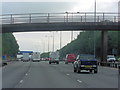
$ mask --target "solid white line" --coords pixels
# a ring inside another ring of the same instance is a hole
[[[24,81],[22,80],[19,82],[22,83]]]
[[[80,83],[82,83],[82,81],[78,80],[76,80]]]

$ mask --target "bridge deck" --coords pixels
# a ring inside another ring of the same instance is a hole
[[[92,32],[92,30],[107,31],[117,31],[119,30],[118,25],[118,23],[116,22],[103,22],[105,23],[97,22],[98,23],[90,22],[85,22],[87,23],[83,22],[69,22],[65,23],[64,22],[60,23],[30,23],[14,24],[3,24],[2,27],[2,33],[15,32],[21,32],[36,31],[69,31],[73,30],[76,31],[85,30],[83,31],[87,30],[91,30]]]

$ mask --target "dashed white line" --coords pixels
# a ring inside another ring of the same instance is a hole
[[[24,81],[22,80],[19,82],[22,83]]]
[[[82,81],[78,80],[76,80],[80,83],[82,83]]]
[[[67,74],[65,75],[69,75],[71,74]]]

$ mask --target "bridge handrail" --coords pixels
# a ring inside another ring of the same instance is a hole
[[[34,23],[31,21],[35,20],[32,18],[39,17],[38,20],[41,16],[41,18],[45,17],[46,24],[47,23],[55,21],[59,21],[58,22],[62,20],[54,20],[55,18],[52,17],[56,17],[56,19],[60,19],[59,17],[62,17],[60,18],[64,20],[61,22],[71,22],[72,20],[72,23],[74,19],[74,22],[78,22],[77,18],[78,19],[82,19],[80,21],[86,22],[90,21],[87,19],[90,19],[94,21],[95,22],[103,21],[108,20],[114,22],[118,22],[118,21],[120,17],[117,15],[120,14],[120,13],[112,12],[97,12],[96,15],[96,19],[95,21],[94,12],[67,12],[63,13],[31,13],[15,14],[6,14],[0,15],[3,22],[2,24],[4,24],[4,20],[5,18],[8,22],[6,23],[11,24],[15,24],[17,22],[22,22],[16,19],[20,18],[18,19],[23,18],[24,18],[24,22],[27,23]],[[25,19],[29,20],[26,22]],[[80,16],[77,16],[78,15]],[[70,20],[71,18],[71,21]]]

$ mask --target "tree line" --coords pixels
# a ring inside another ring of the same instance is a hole
[[[13,34],[11,33],[3,33],[2,36],[2,55],[7,55],[7,57],[16,57],[16,55],[19,50],[19,45],[18,45],[16,40]]]
[[[60,53],[60,57],[65,57],[67,53],[68,54],[75,54],[77,56],[79,54],[94,54],[94,31],[82,31],[84,32],[80,32],[76,39],[72,41],[62,48],[63,49],[58,50]],[[119,35],[120,37],[120,32],[118,31],[108,31],[108,54],[113,54],[113,49],[115,50],[114,54],[118,56],[119,54],[120,56],[120,46],[119,48],[120,44],[120,40]],[[96,54],[95,52],[96,56],[96,57],[100,57],[101,55],[101,31],[95,31],[95,42],[96,40],[95,45],[96,45],[95,48]]]

